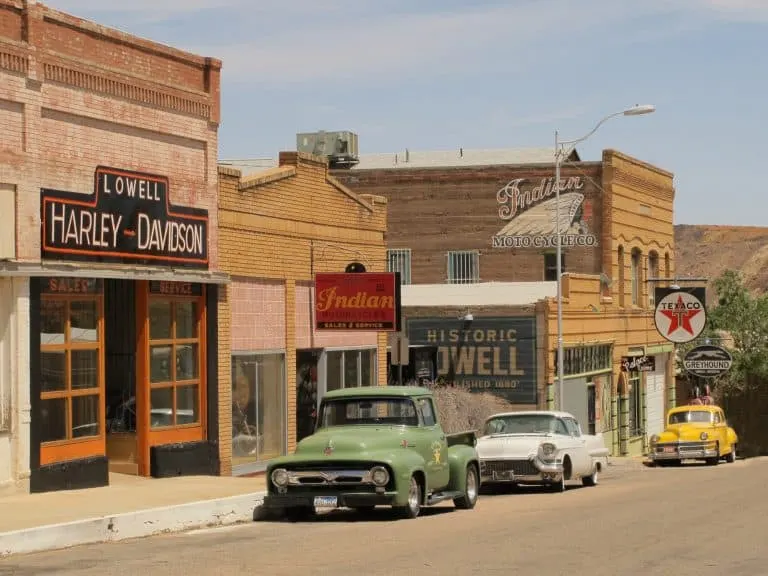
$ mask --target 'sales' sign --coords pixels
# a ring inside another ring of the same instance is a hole
[[[170,205],[168,179],[165,177],[98,166],[95,172],[94,195],[89,197],[82,194],[48,189],[41,189],[41,248],[42,258],[208,268],[208,210]]]
[[[383,331],[398,331],[400,327],[400,288],[399,275],[395,273],[319,273],[315,275],[315,314],[316,330]]]

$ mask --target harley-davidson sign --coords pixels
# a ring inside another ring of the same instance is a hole
[[[319,273],[315,275],[315,321],[317,330],[382,331],[399,331],[401,314],[399,273],[365,273]]]
[[[561,178],[559,200],[556,195],[555,178],[544,178],[537,182],[532,182],[524,178],[518,178],[510,181],[497,192],[498,211],[500,219],[508,222],[492,239],[492,247],[497,248],[554,248],[558,244],[558,233],[564,248],[597,246],[599,237],[590,230],[593,217],[591,200],[585,200],[585,194],[581,191],[584,187],[584,182],[581,176]]]
[[[43,259],[59,259],[208,268],[208,212],[201,209],[170,205],[168,178],[159,176],[98,166],[95,172],[94,192],[92,196],[77,193],[47,189],[41,189],[41,250]]]

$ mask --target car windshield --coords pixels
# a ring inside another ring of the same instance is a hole
[[[395,425],[418,426],[419,422],[414,402],[409,398],[342,398],[323,401],[318,422],[318,428],[337,426],[370,425]]]
[[[547,433],[568,434],[563,421],[553,415],[541,414],[527,414],[525,415],[508,415],[493,417],[486,422],[485,429],[485,435],[504,434],[532,434]]]
[[[711,412],[700,410],[693,410],[689,411],[675,412],[669,416],[669,425],[689,423],[710,423],[712,416]]]

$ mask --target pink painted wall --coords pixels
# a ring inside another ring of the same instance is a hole
[[[312,347],[310,334],[315,321],[310,307],[310,298],[314,289],[311,284],[296,282],[296,347],[299,349]],[[314,348],[343,347],[355,347],[366,346],[377,347],[377,332],[370,332],[314,331]]]
[[[231,350],[236,351],[252,351],[285,349],[286,330],[285,315],[285,284],[281,281],[272,281],[241,278],[233,278],[231,286]]]

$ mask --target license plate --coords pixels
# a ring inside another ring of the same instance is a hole
[[[510,481],[514,479],[514,472],[512,471],[498,472],[494,471],[492,475],[494,480],[508,480]]]
[[[336,508],[338,505],[338,501],[336,496],[318,496],[314,498],[314,506],[317,508]]]
[[[673,453],[675,452],[675,448],[670,446],[666,447],[664,447],[664,452],[667,453]]]

